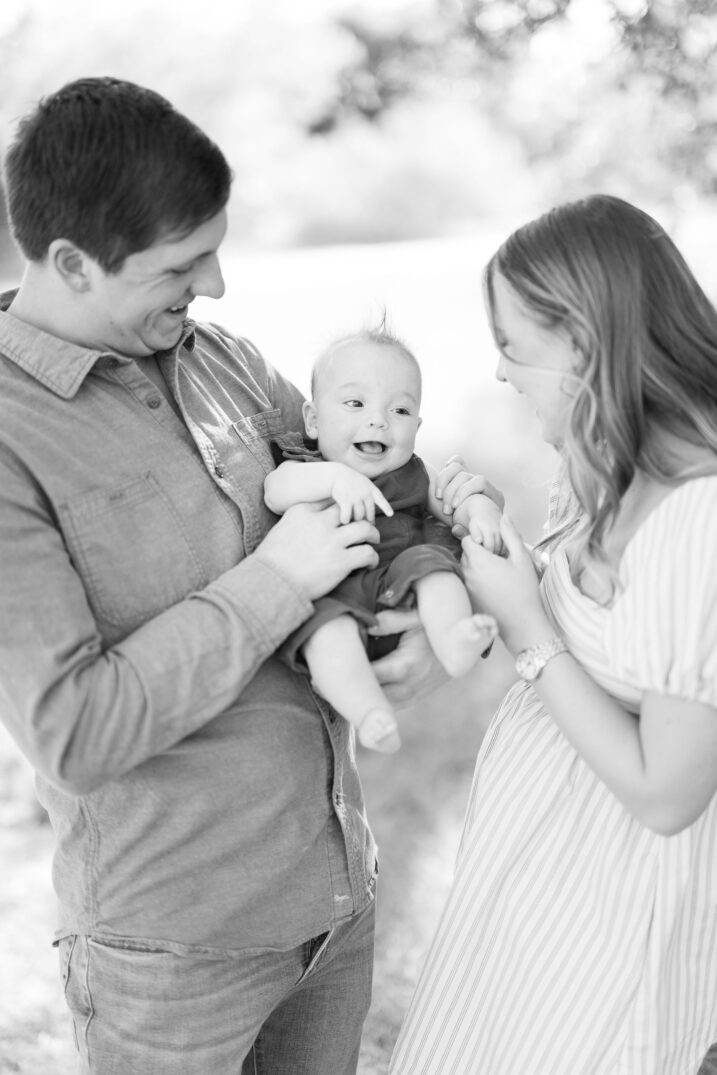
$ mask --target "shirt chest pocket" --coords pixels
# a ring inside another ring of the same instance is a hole
[[[270,447],[270,440],[284,432],[284,422],[281,409],[274,409],[239,419],[232,424],[232,429],[244,446],[248,448],[254,458],[259,464],[264,474],[270,473],[275,467]]]
[[[104,634],[117,640],[205,584],[200,558],[194,549],[179,513],[151,472],[111,487],[80,495],[62,505],[59,512],[65,538],[75,566],[83,581],[89,602]]]

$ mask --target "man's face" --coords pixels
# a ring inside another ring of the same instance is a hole
[[[119,272],[107,273],[94,261],[89,262],[90,287],[83,313],[86,319],[83,328],[92,347],[114,351],[133,358],[142,358],[174,347],[180,339],[189,304],[199,295],[220,298],[224,292],[224,284],[217,253],[227,229],[227,213],[223,210],[183,237],[166,236],[144,250],[128,255]]]

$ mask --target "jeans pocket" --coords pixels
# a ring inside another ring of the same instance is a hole
[[[62,985],[66,1003],[71,1014],[75,1046],[79,1053],[86,1053],[87,1032],[94,1013],[88,982],[88,955],[86,938],[75,935],[71,935],[60,940],[58,946]]]

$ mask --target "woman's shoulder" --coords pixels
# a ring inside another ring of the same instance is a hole
[[[717,557],[713,554],[717,532],[717,474],[689,479],[671,489],[651,510],[627,543],[620,561],[620,574],[623,585],[633,592],[645,610],[660,608],[664,614],[665,602],[672,605],[675,615],[687,604],[702,605],[706,597],[717,602]]]
[[[664,543],[673,546],[678,545],[683,548],[698,547],[706,542],[713,546],[717,524],[717,474],[691,478],[674,487],[656,504],[634,537],[644,536],[651,544]]]
[[[714,553],[717,524],[717,475],[689,479],[672,490],[649,515],[626,551],[621,568],[622,587],[610,618],[613,655],[617,664],[643,688],[716,705],[717,663],[717,558]]]

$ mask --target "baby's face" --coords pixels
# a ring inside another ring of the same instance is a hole
[[[334,353],[324,360],[317,375],[313,402],[305,404],[304,412],[307,435],[318,440],[320,451],[326,460],[343,463],[371,478],[396,470],[411,458],[420,421],[419,413],[421,390],[420,372],[413,362],[397,348],[361,340],[341,344]]]

